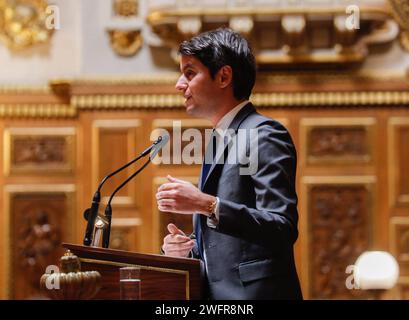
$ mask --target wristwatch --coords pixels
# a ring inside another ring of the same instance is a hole
[[[209,219],[213,219],[213,221],[216,217],[216,213],[218,202],[219,201],[218,197],[215,197],[215,200],[209,205],[208,209],[209,215],[208,214]]]

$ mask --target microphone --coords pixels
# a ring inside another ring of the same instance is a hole
[[[142,153],[132,160],[118,169],[104,177],[93,196],[91,207],[84,211],[84,218],[88,221],[83,242],[83,244],[87,246],[91,245],[93,238],[93,231],[96,218],[98,214],[99,205],[101,197],[100,192],[103,186],[107,180],[116,174],[125,169],[143,157],[150,153],[152,149],[159,145],[164,146],[161,143],[163,140],[162,136],[159,136],[157,140],[150,146],[142,152]],[[167,134],[166,139],[167,139],[165,143],[169,140],[169,136]]]
[[[150,156],[150,160],[152,161],[163,147],[166,145],[170,138],[169,135],[166,135],[162,137],[160,135],[159,137],[156,142],[157,142],[156,144],[151,146],[152,147],[151,150],[153,149],[153,151]],[[158,139],[161,138],[161,140]]]
[[[155,141],[153,145],[144,150],[141,154],[146,155],[151,151],[152,151],[151,155],[141,168],[139,169],[125,180],[122,184],[117,187],[111,195],[108,201],[107,205],[105,209],[105,216],[107,223],[107,227],[103,235],[103,248],[108,248],[109,244],[110,236],[111,225],[112,211],[111,202],[117,192],[121,189],[131,180],[143,170],[144,170],[147,165],[151,162],[158,153],[169,140],[169,135],[165,135],[164,137],[159,136],[159,138]]]

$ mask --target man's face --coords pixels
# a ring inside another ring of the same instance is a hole
[[[176,84],[176,89],[182,92],[185,99],[186,112],[190,115],[198,117],[211,118],[216,111],[219,92],[219,88],[216,84],[216,80],[212,79],[208,70],[197,58],[190,56],[181,56],[180,68],[182,74],[179,78]]]

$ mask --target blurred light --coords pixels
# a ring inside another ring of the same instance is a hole
[[[395,258],[387,252],[379,251],[368,251],[360,255],[355,263],[354,274],[354,279],[359,288],[364,290],[377,289],[391,289],[397,282],[399,275],[399,267]]]

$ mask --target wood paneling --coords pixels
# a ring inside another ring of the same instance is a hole
[[[359,291],[346,290],[347,268],[363,250],[390,250],[397,258],[401,268],[400,297],[408,297],[407,222],[399,219],[409,217],[409,100],[407,81],[378,79],[366,77],[301,75],[294,77],[260,75],[253,99],[261,113],[278,120],[287,127],[295,143],[299,157],[297,172],[297,190],[299,199],[300,235],[295,248],[296,261],[305,298],[365,298]],[[4,213],[0,217],[0,278],[1,298],[16,297],[27,298],[36,292],[29,290],[31,275],[26,284],[11,281],[14,272],[20,272],[17,247],[11,247],[11,243],[25,243],[18,230],[34,228],[36,219],[52,222],[61,232],[60,239],[69,234],[74,243],[82,243],[86,223],[81,214],[90,205],[93,194],[102,178],[135,157],[151,143],[158,128],[166,129],[170,133],[169,150],[172,161],[176,152],[174,141],[181,138],[180,150],[191,144],[192,136],[183,142],[183,135],[193,128],[200,134],[212,126],[207,121],[189,118],[182,105],[183,101],[170,81],[159,78],[155,81],[117,82],[79,81],[72,83],[68,96],[60,97],[51,91],[38,94],[28,93],[0,93],[0,99],[7,109],[0,119],[0,148],[3,152],[0,162],[1,207]],[[157,254],[169,222],[174,222],[188,233],[192,230],[191,217],[159,212],[156,205],[155,193],[160,184],[165,183],[167,174],[197,183],[201,164],[189,164],[180,159],[179,163],[156,165],[152,164],[120,191],[114,201],[111,240],[111,248]],[[138,163],[109,180],[102,190],[103,198],[100,208],[103,212],[108,197],[116,187],[139,167]],[[180,136],[174,130],[174,121],[181,124]],[[34,251],[35,245],[30,242],[26,251]],[[75,186],[70,192],[63,188],[68,185]],[[44,208],[45,216],[37,212],[37,208]],[[27,190],[26,185],[37,187]],[[201,151],[206,146],[202,140]]]
[[[409,118],[405,117],[392,117],[389,121],[389,160],[388,169],[390,173],[391,184],[390,193],[390,202],[392,206],[399,207],[405,207],[409,208]]]
[[[73,215],[75,186],[69,185],[34,185],[28,186],[24,185],[7,185],[6,190],[6,204],[5,213],[8,217],[9,226],[7,226],[9,259],[6,271],[8,283],[5,288],[9,297],[17,299],[41,297],[39,286],[39,279],[49,265],[57,264],[63,252],[60,244],[73,238],[73,228],[75,220]]]
[[[306,265],[304,272],[308,286],[308,292],[304,292],[309,298],[328,299],[347,299],[362,296],[362,292],[348,289],[346,285],[346,268],[354,263],[361,253],[371,248],[373,233],[373,190],[375,181],[375,177],[321,177],[306,177],[302,178],[303,188],[303,203],[301,208],[304,243],[304,253],[303,258]]]
[[[375,118],[322,118],[305,118],[301,120],[302,140],[302,145],[306,147],[302,149],[302,160],[309,165],[318,164],[336,164],[344,166],[347,164],[370,163],[373,159],[373,146],[375,145],[373,128],[375,123]]]
[[[4,152],[5,164],[4,170],[6,175],[21,174],[28,174],[41,175],[45,172],[49,173],[64,174],[72,174],[75,166],[75,128],[48,127],[50,128],[7,128],[4,134],[5,148]]]
[[[103,119],[105,120],[95,120],[93,123],[93,158],[92,160],[94,172],[93,178],[95,191],[97,188],[97,182],[101,182],[104,177],[131,160],[138,155],[138,149],[140,149],[138,141],[141,135],[141,120]],[[141,181],[139,176],[119,190],[112,202],[117,208],[119,205],[126,206],[137,207],[138,199],[137,187],[140,187]],[[129,177],[132,173],[136,171],[135,166],[130,167],[115,175],[106,182],[103,188],[105,196],[102,197],[102,202],[106,203],[111,195],[117,187]]]

